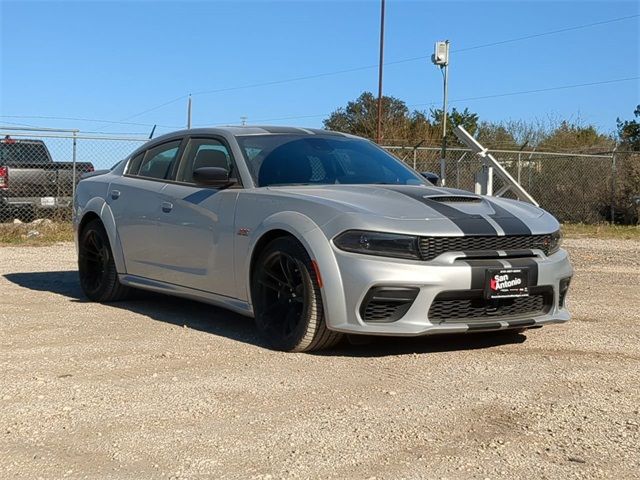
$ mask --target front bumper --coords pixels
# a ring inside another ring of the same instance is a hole
[[[438,295],[444,292],[459,292],[463,294],[477,288],[478,275],[483,269],[483,260],[474,260],[473,268],[461,252],[447,253],[430,262],[398,260],[344,252],[332,246],[337,267],[337,278],[323,278],[325,284],[332,281],[332,287],[338,286],[334,282],[339,282],[344,294],[340,296],[325,295],[324,301],[327,306],[327,324],[330,329],[347,333],[374,335],[411,336],[534,327],[552,323],[561,323],[569,320],[570,314],[560,300],[561,282],[574,275],[566,251],[562,249],[547,258],[542,251],[533,250],[536,256],[525,259],[537,272],[535,283],[529,285],[545,291],[552,297],[544,310],[529,314],[493,317],[489,314],[483,318],[429,319],[430,307]],[[378,287],[402,288],[417,291],[415,298],[399,318],[388,322],[372,322],[363,320],[363,304],[370,300],[372,290]],[[511,262],[515,265],[519,259],[501,259],[506,269]],[[496,268],[487,261],[487,268]]]

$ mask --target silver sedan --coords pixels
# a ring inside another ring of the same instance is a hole
[[[566,252],[560,248],[559,222],[542,209],[517,201],[436,187],[374,143],[354,136],[321,130],[279,127],[230,127],[179,131],[151,140],[109,171],[98,171],[83,179],[77,186],[74,216],[81,286],[88,298],[102,303],[124,299],[133,287],[209,302],[254,318],[259,330],[272,347],[288,351],[306,351],[331,347],[345,334],[410,336],[477,331],[516,331],[569,320],[565,299],[573,271]]]

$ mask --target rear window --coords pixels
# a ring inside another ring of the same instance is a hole
[[[50,162],[47,149],[43,143],[38,143],[15,141],[10,142],[3,140],[0,144],[0,164],[35,164],[40,163],[44,164]]]

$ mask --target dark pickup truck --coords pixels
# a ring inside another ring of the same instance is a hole
[[[6,137],[0,141],[0,222],[6,222],[18,217],[31,218],[35,216],[43,216],[47,213],[71,211],[72,195],[74,179],[73,162],[54,162],[46,145],[42,140],[15,139]],[[78,182],[83,173],[94,172],[93,164],[86,162],[76,162],[75,173],[75,182]]]

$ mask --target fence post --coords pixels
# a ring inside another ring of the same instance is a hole
[[[77,150],[77,136],[78,130],[73,130],[72,135],[73,139],[72,148],[72,198],[71,202],[72,210],[72,215],[75,210],[75,201],[76,179],[77,171],[76,173]]]
[[[463,152],[463,153],[460,157],[456,162],[456,188],[460,188],[460,162],[464,159],[468,152]]]
[[[611,184],[611,195],[610,216],[611,214],[610,222],[612,225],[615,224],[615,209],[616,187],[616,178],[617,174],[616,161],[616,156],[617,144],[613,151],[611,158],[612,162],[611,165],[612,169],[611,174],[612,172],[611,179],[612,177]]]
[[[417,153],[417,149],[414,149],[413,154],[413,167],[414,171],[416,169]]]

